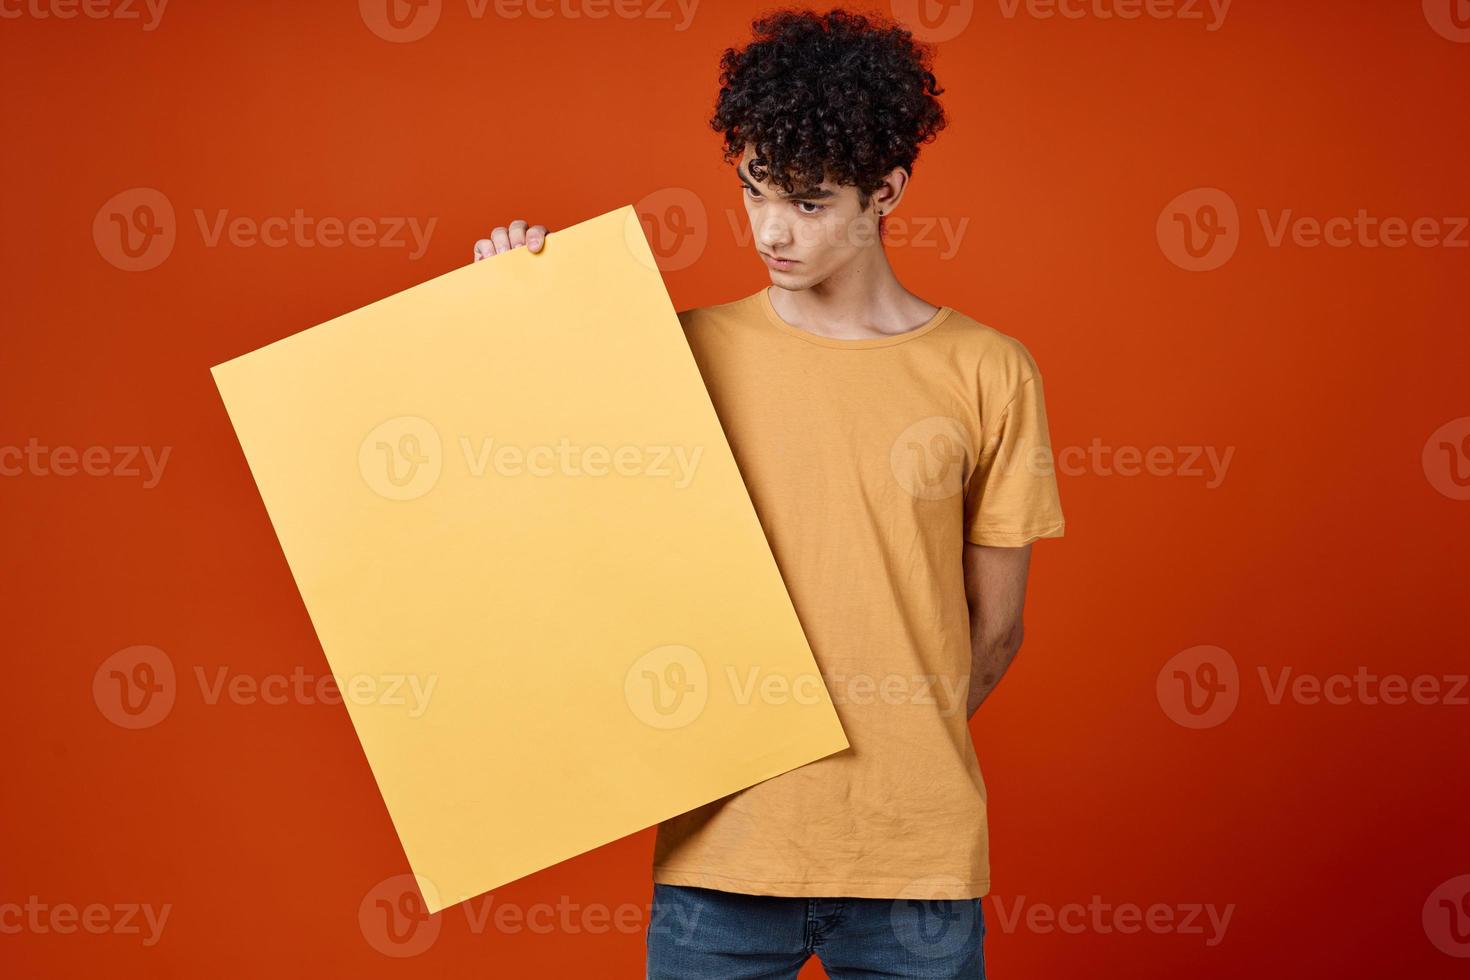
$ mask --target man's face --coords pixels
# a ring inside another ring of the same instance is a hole
[[[789,197],[775,183],[755,181],[749,170],[749,162],[755,155],[753,147],[748,145],[737,167],[742,195],[753,235],[753,242],[768,268],[772,283],[787,289],[806,289],[824,281],[869,249],[880,246],[875,200],[870,200],[866,208],[860,208],[857,187],[850,185],[839,185],[826,181],[815,187],[797,187]]]

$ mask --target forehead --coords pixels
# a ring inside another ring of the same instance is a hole
[[[766,180],[756,180],[749,170],[750,162],[756,155],[753,147],[748,144],[736,166],[737,173],[746,181],[758,186],[771,188],[782,197],[808,197],[831,198],[841,193],[842,188],[826,179],[818,185],[798,186],[794,187],[792,193],[788,195],[769,179],[769,173]]]

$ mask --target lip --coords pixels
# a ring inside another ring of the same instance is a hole
[[[780,270],[789,269],[800,263],[798,260],[777,258],[763,251],[758,250],[760,255],[769,267]]]

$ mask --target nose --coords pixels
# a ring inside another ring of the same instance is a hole
[[[790,228],[777,217],[758,213],[752,219],[756,222],[756,234],[762,248],[769,251],[785,248],[790,245],[792,239]]]

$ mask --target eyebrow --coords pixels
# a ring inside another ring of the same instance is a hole
[[[779,196],[784,199],[822,200],[834,197],[837,193],[832,190],[819,187],[806,188],[789,193],[782,192]],[[743,164],[737,164],[737,174],[743,182],[753,190],[759,192],[743,168]]]

